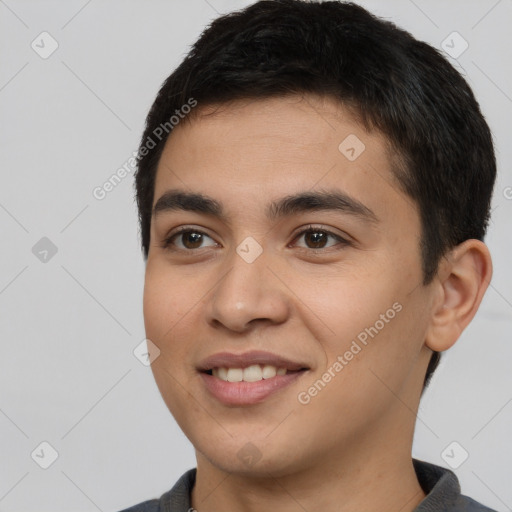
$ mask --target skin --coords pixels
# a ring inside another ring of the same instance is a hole
[[[491,257],[484,243],[469,239],[446,255],[433,282],[423,287],[419,247],[420,221],[416,204],[400,190],[394,178],[386,139],[377,132],[368,133],[342,106],[330,99],[308,95],[252,101],[237,101],[216,110],[207,106],[190,121],[179,124],[169,138],[157,170],[154,203],[168,189],[206,194],[222,203],[229,221],[190,211],[164,211],[153,217],[144,291],[145,334],[162,351],[151,366],[164,401],[197,452],[197,478],[192,494],[192,506],[200,512],[225,510],[262,511],[277,509],[284,511],[412,511],[425,496],[417,480],[411,461],[412,438],[422,386],[431,350],[447,350],[475,315],[492,273]],[[205,388],[196,368],[202,359],[220,351],[239,353],[254,349],[267,350],[308,364],[309,370],[296,381],[260,403],[248,406],[226,406],[214,399]],[[271,221],[264,214],[269,201],[299,192],[340,189],[373,210],[378,222],[366,222],[352,214],[335,211],[304,212]],[[296,397],[319,379],[362,331],[371,326],[397,302],[403,307],[306,406]],[[252,263],[248,263],[235,252],[238,245],[249,235],[260,244],[264,252]],[[365,150],[352,162],[337,147],[351,133],[365,144]],[[162,242],[181,225],[206,233],[201,242],[191,245],[190,237],[178,235],[171,246],[163,249]],[[344,245],[331,236],[316,247],[310,236],[299,234],[311,224],[349,240]],[[249,442],[256,457],[250,464],[241,457]]]

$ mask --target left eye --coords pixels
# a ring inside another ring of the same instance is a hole
[[[310,249],[321,249],[334,246],[338,243],[343,245],[347,245],[348,241],[341,237],[329,231],[317,228],[309,228],[299,233],[295,240],[303,238],[306,244],[304,247]],[[334,243],[327,245],[328,240],[329,238],[334,239]]]

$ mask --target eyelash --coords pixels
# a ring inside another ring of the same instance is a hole
[[[330,249],[336,245],[341,245],[343,247],[350,245],[350,242],[344,238],[330,231],[323,228],[310,225],[305,229],[296,234],[293,241],[295,241],[306,234],[311,233],[322,233],[336,239],[339,243],[329,247],[323,248],[317,248],[301,247],[302,250],[317,252],[323,249],[323,250]],[[174,239],[185,233],[195,233],[203,235],[209,238],[212,238],[206,233],[198,229],[183,226],[171,235],[164,239],[161,246],[164,249],[175,252],[186,252],[191,253],[202,248],[191,249],[171,248]]]

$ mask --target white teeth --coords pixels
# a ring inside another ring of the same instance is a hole
[[[239,368],[229,368],[227,371],[227,381],[232,382],[241,382],[243,379],[243,369]]]
[[[231,382],[239,382],[243,381],[248,382],[256,382],[265,379],[269,379],[274,377],[277,375],[284,375],[288,372],[286,368],[277,368],[271,365],[252,365],[244,369],[240,368],[232,368],[220,367],[212,369],[212,375],[224,381]]]
[[[248,367],[243,370],[243,380],[247,382],[255,382],[261,380],[262,380],[262,370],[260,366],[258,365],[253,365]]]
[[[277,373],[277,371],[276,367],[269,365],[265,365],[262,371],[262,375],[263,379],[267,379],[275,377]]]

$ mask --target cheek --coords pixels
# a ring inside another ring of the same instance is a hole
[[[195,302],[189,291],[190,283],[184,282],[184,277],[178,277],[160,266],[148,264],[146,271],[143,300],[143,313],[147,337],[158,344],[167,344],[167,340],[172,337],[173,332],[178,329],[192,309]],[[186,290],[185,294],[179,290]]]
[[[416,382],[415,372],[419,371],[418,360],[423,342],[426,325],[423,312],[411,299],[399,293],[384,295],[382,291],[376,291],[375,296],[367,295],[367,302],[354,301],[356,305],[347,302],[345,311],[339,312],[336,327],[337,337],[333,337],[324,345],[328,358],[327,366],[320,369],[315,377],[330,381],[326,386],[315,406],[320,414],[322,409],[335,409],[335,404],[343,404],[344,411],[351,411],[356,423],[366,421],[371,417],[376,418],[395,402],[398,395],[406,402],[407,387]],[[337,427],[341,428],[342,418],[332,418]]]
[[[404,372],[408,369],[407,361],[413,359],[421,344],[421,326],[415,331],[417,311],[400,287],[400,280],[380,275],[368,279],[353,281],[345,280],[337,286],[332,282],[324,289],[326,293],[310,296],[316,314],[328,328],[321,338],[324,351],[327,357],[325,363],[318,369],[318,373],[331,369],[336,375],[336,382],[348,380],[362,383],[377,379],[372,372],[398,377],[395,363],[399,360],[403,361]],[[342,366],[342,370],[339,364],[332,368],[337,360]]]
[[[351,341],[359,336],[362,341],[369,336],[368,330],[375,334],[375,323],[378,333],[385,332],[392,323],[396,323],[397,309],[401,309],[400,294],[395,284],[377,275],[370,275],[356,278],[346,276],[336,279],[332,277],[324,282],[316,280],[314,288],[309,282],[309,292],[306,293],[306,284],[304,281],[303,294],[298,293],[303,299],[303,303],[311,310],[323,326],[321,338],[330,355],[342,353],[350,346]]]
[[[192,321],[195,301],[190,297],[190,293],[179,293],[180,288],[185,285],[182,278],[170,273],[168,268],[164,268],[160,265],[148,263],[146,270],[143,303],[143,309],[146,337],[156,344],[160,351],[159,356],[151,363],[151,368],[155,381],[168,408],[182,428],[186,428],[184,417],[194,409],[193,404],[188,403],[190,398],[186,392],[190,369],[186,363],[190,352],[190,347],[186,340],[193,328]]]

